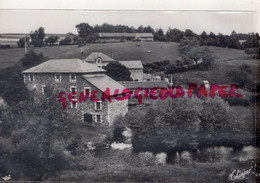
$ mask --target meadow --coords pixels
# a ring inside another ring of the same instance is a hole
[[[107,55],[114,58],[116,60],[142,60],[143,63],[149,63],[166,60],[173,60],[180,55],[178,48],[179,43],[169,42],[143,42],[139,43],[133,42],[123,42],[121,43],[108,43],[90,44],[80,47],[76,45],[68,46],[57,46],[37,48],[27,48],[35,50],[38,53],[44,53],[42,54],[50,59],[57,58],[80,58],[81,51],[84,51],[83,57],[85,58],[92,52],[102,52]],[[0,68],[5,68],[14,64],[18,62],[24,55],[24,48],[14,48],[12,49],[4,49],[0,50]],[[244,53],[244,50],[231,49],[227,48],[214,47],[210,47],[216,57],[217,61],[225,60],[240,59],[245,59],[249,57]]]

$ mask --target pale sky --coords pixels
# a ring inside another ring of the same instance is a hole
[[[209,0],[205,1],[201,0],[196,4],[192,3],[183,6],[185,1],[175,1],[162,0],[158,1],[154,0],[147,1],[143,0],[132,0],[131,6],[125,6],[131,1],[125,1],[121,0],[120,2],[124,2],[120,8],[118,0],[104,1],[101,0],[73,1],[68,0],[58,1],[63,3],[58,5],[57,1],[49,1],[51,4],[41,3],[44,1],[20,0],[15,1],[11,0],[0,0],[0,33],[28,33],[32,30],[34,30],[41,26],[45,28],[45,33],[65,33],[69,32],[76,33],[75,25],[84,22],[88,23],[92,25],[107,23],[115,25],[119,24],[137,27],[140,25],[150,25],[154,28],[160,27],[166,31],[169,27],[173,28],[177,28],[181,30],[190,29],[199,34],[204,30],[208,33],[211,32],[217,33],[229,34],[234,30],[239,33],[258,32],[259,23],[257,25],[259,14],[255,8],[260,4],[258,0],[245,1],[242,3],[249,2],[246,4],[241,4],[240,6],[234,5],[230,9],[227,2],[221,6],[214,5],[217,1]],[[222,0],[218,0],[220,4]],[[116,6],[110,6],[114,4]],[[158,6],[155,6],[157,2]]]

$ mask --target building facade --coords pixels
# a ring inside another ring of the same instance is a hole
[[[86,101],[80,103],[78,99],[81,92],[90,94],[94,90],[98,92],[96,95],[97,99],[101,99],[102,93],[108,88],[111,90],[111,96],[116,88],[121,92],[126,88],[106,75],[104,70],[92,64],[86,63],[79,59],[57,59],[55,60],[50,60],[39,65],[23,71],[24,81],[28,89],[35,91],[36,95],[44,95],[47,87],[53,87],[57,94],[57,102],[58,100],[58,96],[60,92],[66,92],[61,98],[65,98],[67,102],[65,112],[69,113],[76,121],[95,126],[111,126],[116,118],[119,116],[124,116],[128,111],[128,100],[118,101],[112,97],[112,103],[107,100],[103,101],[94,102],[90,99],[90,95]],[[74,102],[68,102],[68,94],[71,92],[76,92]]]
[[[119,63],[120,63],[128,68],[131,73],[131,75],[130,75],[134,82],[135,81],[143,81],[143,74],[144,76],[143,70],[143,66],[141,60],[131,60],[127,61],[119,61]]]
[[[152,42],[154,38],[154,37],[152,33],[98,33],[98,40],[97,38],[96,42],[120,42],[131,41],[135,41]]]
[[[97,65],[99,67],[105,66],[106,65],[110,63],[113,63],[118,62],[128,68],[131,73],[131,78],[135,81],[143,81],[143,77],[144,73],[143,72],[143,66],[141,60],[133,60],[121,61],[117,61],[110,57],[100,52],[92,52],[85,60],[85,62]]]

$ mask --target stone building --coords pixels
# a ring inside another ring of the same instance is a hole
[[[154,37],[152,33],[98,33],[98,40],[97,38],[96,42],[116,42],[133,41],[140,41],[149,42],[153,41]]]
[[[92,52],[84,61],[92,64],[96,64],[99,67],[101,67],[114,62],[118,62],[127,67],[131,73],[131,78],[135,81],[143,81],[143,74],[144,76],[143,70],[143,66],[141,60],[133,60],[121,61],[117,61],[110,57],[100,52]]]
[[[135,81],[143,81],[143,74],[144,76],[143,70],[143,66],[141,60],[131,60],[127,61],[119,61],[119,63],[120,63],[128,68],[131,73],[131,78]]]
[[[112,125],[116,117],[121,115],[124,116],[128,111],[128,100],[117,101],[112,97],[112,102],[110,103],[107,99],[103,102],[93,102],[89,97],[87,101],[79,103],[79,93],[82,92],[89,91],[89,93],[94,90],[98,91],[97,98],[100,99],[103,92],[109,87],[112,96],[116,88],[121,92],[126,88],[105,74],[106,71],[96,66],[96,65],[87,63],[79,59],[56,59],[54,60],[50,60],[29,69],[23,71],[24,81],[29,90],[34,90],[37,95],[44,95],[47,87],[53,87],[57,93],[57,99],[60,92],[63,91],[67,93],[64,96],[68,102],[68,94],[71,92],[78,92],[75,96],[74,102],[70,102],[65,111],[74,117],[75,121],[77,121],[91,125],[98,126],[108,126]]]
[[[108,56],[101,52],[92,52],[85,60],[85,62],[92,63],[90,64],[95,64],[99,67],[105,66],[106,65],[112,62],[112,63],[117,61],[112,58]]]

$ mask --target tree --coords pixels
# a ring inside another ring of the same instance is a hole
[[[153,28],[151,26],[148,26],[144,27],[144,32],[147,33],[154,33],[155,32]]]
[[[46,40],[45,38],[45,43],[48,45],[52,45],[58,41],[59,37],[57,36],[49,36]]]
[[[166,39],[165,39],[163,30],[161,28],[157,30],[156,31],[154,34],[154,40],[162,41],[166,41]]]
[[[179,49],[182,53],[186,54],[188,51],[194,47],[198,47],[200,46],[200,42],[198,38],[193,36],[189,36],[187,37],[185,36],[181,41],[179,45]]]
[[[42,180],[42,177],[48,175],[53,175],[60,170],[65,169],[69,162],[67,158],[65,161],[65,155],[64,153],[65,147],[61,144],[66,143],[66,138],[70,135],[72,127],[71,119],[67,117],[57,101],[56,94],[51,88],[48,88],[46,94],[43,96],[37,96],[37,102],[33,102],[29,100],[8,107],[3,111],[4,115],[3,123],[2,127],[9,130],[5,133],[5,137],[12,142],[8,145],[13,148],[8,151],[4,161],[11,162],[9,165],[9,172],[16,177],[27,177],[31,180]],[[1,132],[0,140],[3,136]],[[2,156],[0,160],[3,161]],[[2,166],[1,169],[5,167]]]
[[[31,44],[36,47],[42,47],[44,44],[44,40],[43,42],[45,35],[45,31],[43,27],[41,27],[39,28],[33,32],[34,31],[31,31],[30,36],[31,40]]]
[[[79,23],[81,24],[77,24],[76,27],[80,38],[86,37],[91,34],[93,34],[93,30],[94,30],[92,26],[91,26],[87,23]]]
[[[25,47],[25,38],[23,37],[22,39],[21,37],[17,43],[18,47],[23,48]],[[29,43],[29,37],[26,36],[26,42],[28,46]]]
[[[107,70],[107,75],[117,81],[132,81],[132,78],[130,77],[131,73],[128,68],[127,68],[123,65],[118,62],[114,63],[110,63],[105,66],[104,67],[105,70]]]
[[[1,80],[0,81],[1,85],[0,90],[0,95],[8,105],[12,105],[28,99],[29,95],[29,94],[24,84],[22,73],[22,69],[20,65],[15,65],[15,66],[3,69],[1,69],[0,76]]]
[[[138,27],[137,30],[138,33],[143,33],[144,31],[144,27],[142,25]]]
[[[187,36],[197,36],[194,32],[189,29],[186,29],[184,35]]]
[[[24,56],[24,57],[19,60],[22,62],[23,67],[27,68],[38,64],[42,62],[46,59],[43,55],[42,53],[38,54],[33,51],[34,50],[29,50]]]
[[[184,32],[181,31],[177,29],[169,29],[166,34],[166,39],[170,41],[176,42],[180,42],[184,35]]]
[[[209,68],[212,64],[214,60],[213,52],[207,47],[195,47],[191,49],[187,52],[187,56],[196,62],[197,68],[198,66],[198,61],[201,60],[203,61],[200,64],[199,62],[200,67],[205,68]]]

